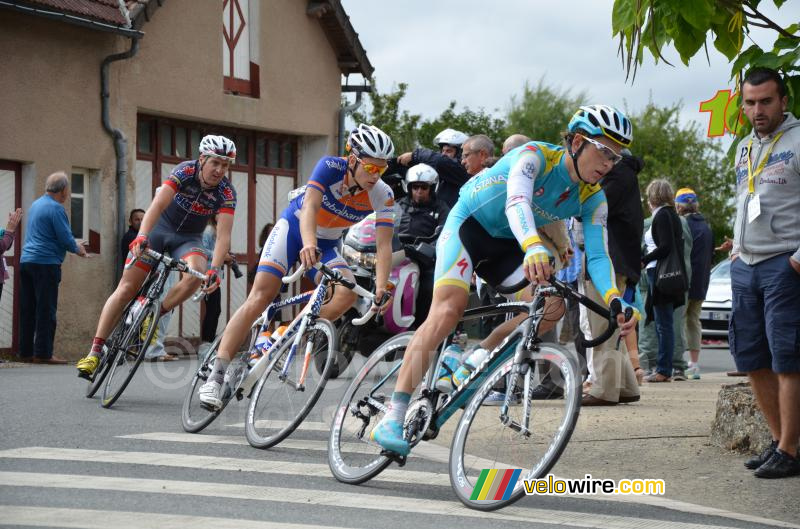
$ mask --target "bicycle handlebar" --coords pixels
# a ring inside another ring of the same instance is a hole
[[[608,340],[618,328],[617,316],[622,312],[622,304],[619,298],[613,299],[608,308],[598,304],[581,293],[577,292],[568,285],[552,277],[550,282],[559,292],[564,298],[572,298],[590,310],[608,320],[608,326],[605,331],[598,336],[592,339],[586,339],[583,333],[579,333],[578,338],[579,344],[586,348],[592,348]],[[625,321],[629,321],[633,314],[632,308],[628,307],[624,310]]]
[[[370,292],[354,282],[347,279],[337,270],[331,269],[319,261],[312,266],[333,281],[342,285],[351,290],[360,296],[370,300],[374,304],[380,306],[388,299],[389,294],[385,292],[383,299],[376,301],[375,296]],[[283,284],[290,284],[294,282],[306,272],[306,268],[300,265],[292,275],[282,278]],[[370,320],[377,312],[369,309],[365,314],[358,318],[352,320],[353,325],[359,326],[364,324]]]

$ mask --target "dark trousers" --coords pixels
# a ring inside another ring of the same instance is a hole
[[[61,278],[61,265],[52,265],[29,263],[21,263],[20,268],[21,280],[20,311],[20,343],[19,356],[25,358],[35,357],[48,360],[53,354],[53,345],[57,320],[57,313],[58,291]]]
[[[657,366],[657,372],[667,377],[672,377],[672,368],[674,344],[673,315],[674,307],[672,302],[661,304],[653,304],[653,308],[658,345]],[[649,295],[653,296],[653,291],[656,278],[656,267],[647,269],[649,291]]]
[[[216,335],[216,331],[218,324],[219,317],[221,313],[221,292],[219,288],[206,297],[205,306],[205,314],[202,322],[201,337],[203,342],[212,342]]]
[[[420,275],[415,308],[416,315],[414,325],[416,329],[424,322],[428,315],[432,301],[434,277],[434,268],[424,268],[420,266]]]

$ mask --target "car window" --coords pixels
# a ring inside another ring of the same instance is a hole
[[[711,280],[730,280],[730,267],[731,261],[727,259],[721,262],[714,267],[711,272],[710,277]]]

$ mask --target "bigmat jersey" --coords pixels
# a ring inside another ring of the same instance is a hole
[[[161,215],[177,233],[191,233],[202,234],[210,217],[216,213],[227,213],[233,215],[236,205],[236,191],[226,176],[221,180],[217,187],[210,189],[203,189],[197,175],[200,169],[197,159],[180,163],[175,167],[168,177],[164,180],[163,184],[172,188],[176,193],[173,200]]]
[[[606,300],[612,294],[617,293],[613,268],[608,254],[606,225],[608,210],[605,194],[599,184],[592,185],[581,182],[573,182],[566,168],[564,148],[543,142],[530,142],[509,152],[494,165],[471,179],[461,188],[459,201],[466,205],[474,218],[494,237],[516,238],[524,250],[537,238],[536,227],[575,216],[583,219],[585,244],[589,271],[596,287]]]
[[[347,159],[335,157],[324,157],[317,163],[306,187],[316,189],[322,193],[322,204],[317,217],[317,236],[321,239],[334,240],[339,239],[347,228],[360,221],[374,211],[376,215],[376,226],[393,227],[394,223],[393,212],[394,200],[391,188],[380,179],[369,193],[363,190],[351,196],[344,182],[347,169]],[[299,218],[305,194],[302,193],[291,201],[284,213],[284,217],[290,220]]]

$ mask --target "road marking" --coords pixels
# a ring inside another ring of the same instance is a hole
[[[133,464],[182,468],[195,468],[311,476],[316,477],[330,477],[329,466],[320,464],[268,461],[256,459],[244,459],[145,452],[130,452],[34,447],[0,450],[0,458],[74,461],[83,462],[87,461],[123,464]],[[606,501],[653,506],[694,514],[719,517],[794,529],[800,529],[800,525],[688,503],[661,497],[633,496],[596,496],[582,495],[570,497],[598,501]],[[371,481],[433,485],[450,487],[449,477],[445,474],[407,470],[386,469]],[[438,457],[444,454],[436,446],[437,454],[430,454]],[[505,514],[516,507],[509,507],[501,511]],[[635,524],[623,527],[640,527]],[[659,522],[652,526],[660,528]],[[320,494],[329,494],[325,490]],[[526,513],[532,509],[523,509]],[[415,449],[422,448],[422,444]],[[588,527],[595,526],[582,524]]]
[[[196,529],[326,529],[335,526],[326,526],[288,523],[284,522],[279,523],[262,521],[183,515],[79,509],[19,506],[3,506],[2,523],[17,526],[105,529],[112,527],[116,529],[139,529],[143,527],[158,527],[162,529],[184,529],[188,527]]]
[[[330,431],[331,427],[330,423],[310,421],[304,421],[295,429],[300,430],[304,430],[328,432]],[[256,428],[263,428],[267,426],[274,429],[282,429],[289,425],[290,421],[278,420],[258,420],[254,422]],[[245,427],[245,422],[237,423],[227,424],[228,427],[243,428]]]
[[[175,432],[153,432],[118,436],[118,438],[142,440],[202,444],[220,444],[249,446],[248,442],[241,436],[194,434]],[[321,451],[328,452],[328,443],[324,441],[285,439],[271,450],[284,448],[291,449]],[[349,443],[346,448],[348,452],[353,453],[376,454],[375,448],[365,444]]]
[[[592,512],[577,512],[519,507],[510,507],[496,512],[485,512],[468,509],[455,501],[448,501],[323,490],[294,489],[237,484],[99,476],[14,472],[0,472],[0,485],[55,488],[165,494],[242,499],[250,501],[275,501],[305,505],[311,505],[444,516],[454,516],[501,521],[513,521],[529,523],[534,520],[542,524],[565,525],[601,529],[631,529],[644,526],[662,529],[728,529],[723,526],[599,514]],[[118,527],[104,517],[104,527]],[[52,524],[65,525],[60,518],[54,518]],[[150,525],[138,518],[140,527]],[[127,516],[140,516],[140,513],[131,513]],[[6,514],[2,522],[7,523]]]
[[[332,478],[328,464],[302,463],[283,461],[270,461],[257,458],[248,459],[151,452],[94,450],[39,447],[26,447],[0,451],[0,458],[93,462],[116,464],[130,464],[214,470],[223,470],[277,474],[298,475]],[[435,485],[451,487],[448,474],[407,470],[388,469],[372,480],[386,482]]]

